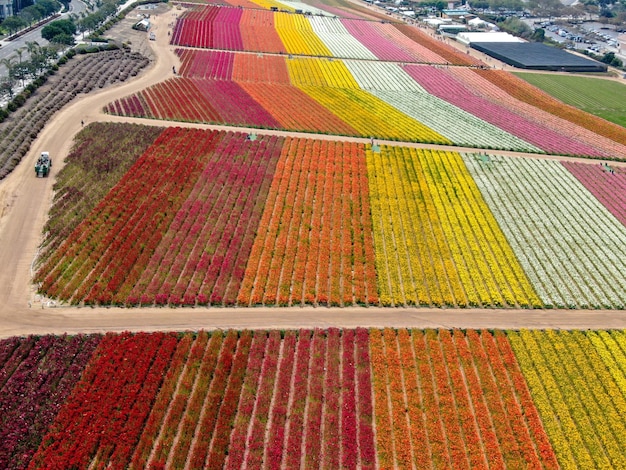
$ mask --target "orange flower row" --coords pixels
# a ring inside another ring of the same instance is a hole
[[[304,303],[347,305],[377,301],[373,245],[371,228],[362,222],[369,220],[369,211],[364,152],[363,145],[319,140],[288,139],[285,143],[260,224],[261,229],[254,243],[239,298],[241,304],[298,305]]]

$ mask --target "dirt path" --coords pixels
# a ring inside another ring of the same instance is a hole
[[[121,121],[163,126],[175,125],[209,129],[235,129],[231,127],[128,118],[104,115],[101,110],[110,101],[138,91],[171,76],[173,65],[178,71],[180,64],[168,42],[167,29],[177,11],[171,10],[152,19],[157,40],[148,43],[154,50],[156,58],[151,67],[132,82],[105,89],[81,98],[60,111],[43,130],[22,162],[9,176],[0,182],[0,337],[33,333],[92,332],[132,330],[137,331],[231,328],[275,328],[383,326],[490,328],[550,328],[626,328],[626,311],[546,311],[474,309],[470,310],[413,308],[272,308],[148,308],[136,309],[114,308],[85,308],[55,307],[41,302],[31,284],[31,264],[35,258],[45,220],[52,201],[54,179],[71,147],[74,135],[79,131],[82,119],[86,124],[96,121]],[[33,168],[37,155],[44,150],[50,151],[54,164],[49,178],[35,179]],[[238,128],[237,130],[260,134],[291,135],[324,139],[370,142],[366,139],[267,130]],[[562,160],[566,157],[537,155],[498,150],[497,154]],[[481,150],[410,143],[401,145],[473,152]],[[626,167],[626,163],[609,162],[613,166]],[[401,143],[376,141],[396,145]]]

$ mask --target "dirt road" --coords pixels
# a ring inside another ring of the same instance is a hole
[[[105,115],[100,110],[108,102],[135,92],[171,76],[173,65],[178,71],[180,64],[167,40],[168,24],[174,21],[174,10],[153,18],[153,29],[158,40],[149,42],[157,58],[149,68],[132,82],[99,91],[81,98],[58,113],[40,134],[29,153],[12,173],[0,183],[0,337],[28,334],[118,331],[187,330],[223,328],[287,328],[336,326],[347,327],[361,326],[499,328],[626,328],[626,311],[482,310],[478,309],[466,310],[411,308],[236,308],[148,308],[136,309],[114,308],[59,308],[40,300],[31,284],[31,264],[35,258],[46,216],[52,200],[54,179],[71,147],[74,135],[80,130],[81,120],[86,124],[96,121],[130,121],[158,125],[183,125],[193,127],[224,129],[228,127],[176,123],[124,118]],[[51,153],[54,162],[50,178],[36,179],[33,169],[38,153],[45,150]],[[256,133],[295,134],[278,131],[266,131],[254,129]],[[525,155],[513,152],[497,152],[508,155]],[[415,144],[406,144],[427,148],[435,146]],[[330,136],[318,136],[322,138],[337,138]]]

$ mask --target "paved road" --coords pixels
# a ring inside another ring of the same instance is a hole
[[[41,32],[42,26],[19,37],[11,41],[0,41],[0,60],[12,57],[18,58],[16,51],[19,49],[24,49],[22,60],[28,60],[28,54],[26,50],[26,42],[36,42],[41,46],[49,45],[49,42],[41,37]],[[70,8],[68,12],[62,14],[60,18],[65,18],[72,14],[79,15],[87,9],[84,3],[78,0],[72,0],[70,4]],[[6,75],[7,71],[6,67],[0,63],[0,76]]]
[[[150,42],[157,58],[150,69],[131,82],[112,88],[106,88],[69,105],[52,119],[33,144],[32,149],[15,171],[0,182],[0,337],[33,333],[43,333],[120,331],[189,330],[223,328],[287,328],[336,326],[347,327],[359,326],[497,328],[626,328],[626,311],[483,310],[479,309],[464,310],[413,308],[234,308],[158,308],[136,309],[114,308],[51,308],[37,296],[31,283],[31,264],[34,259],[53,194],[52,185],[61,162],[71,149],[72,137],[80,130],[80,121],[116,120],[125,119],[101,114],[102,106],[114,99],[136,92],[171,75],[172,66],[181,67],[167,42],[167,24],[172,21],[171,13],[157,15],[153,23],[158,41]],[[32,173],[37,154],[43,150],[49,150],[56,163],[49,178],[37,179]],[[189,124],[194,127],[219,128],[225,127]],[[163,124],[157,121],[140,120],[145,123]],[[279,132],[254,130],[258,132]]]

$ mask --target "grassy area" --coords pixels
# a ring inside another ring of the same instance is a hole
[[[516,75],[550,94],[560,100],[566,103],[620,125],[626,127],[626,115],[624,111],[626,107],[626,85],[615,81],[588,77],[558,75],[554,74],[526,73],[516,73]]]

